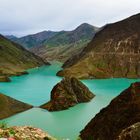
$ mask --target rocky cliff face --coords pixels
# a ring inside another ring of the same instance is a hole
[[[4,81],[5,78],[5,81],[8,81],[8,76],[14,75],[18,75],[25,74],[25,72],[24,72],[26,69],[35,67],[47,64],[50,64],[48,63],[43,61],[42,59],[35,55],[29,52],[21,46],[20,45],[13,42],[7,39],[1,35],[0,36],[0,81]]]
[[[140,122],[136,123],[123,130],[122,131],[116,140],[139,140],[140,138]]]
[[[79,103],[87,102],[91,100],[94,96],[85,85],[81,82],[74,78],[64,78],[61,82],[56,85],[51,92],[51,101],[41,106],[41,108],[48,109],[46,110],[53,111],[57,111],[67,109]]]
[[[136,83],[131,84],[131,86],[127,89],[122,92],[119,96],[112,100],[110,104],[105,108],[100,111],[88,124],[84,129],[84,130],[81,131],[80,136],[82,140],[114,140],[118,138],[118,136],[124,135],[124,133],[122,134],[120,133],[125,129],[134,124],[138,122],[140,122],[140,82],[136,82]],[[125,140],[130,140],[128,139],[122,139]]]
[[[109,24],[103,27],[102,30],[97,33],[93,39],[88,45],[79,55],[72,59],[72,58],[65,64],[64,65],[64,70],[58,73],[58,75],[63,76],[75,76],[78,78],[98,78],[119,77],[124,77],[133,78],[140,77],[140,39],[139,41],[140,35],[140,27],[139,29],[140,21],[140,14],[138,14],[119,22],[113,24]]]
[[[0,119],[3,119],[11,116],[17,113],[22,112],[31,108],[32,108],[32,106],[22,102],[16,100],[10,97],[3,94],[0,94]]]

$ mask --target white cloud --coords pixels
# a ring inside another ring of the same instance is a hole
[[[107,23],[114,22],[129,16],[140,12],[140,1],[138,0],[0,0],[0,33],[21,35],[31,33],[37,32],[43,30],[64,30],[62,29],[69,30],[74,28],[83,22],[87,22],[93,25],[100,26],[102,26]]]

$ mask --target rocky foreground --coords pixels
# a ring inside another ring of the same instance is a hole
[[[9,138],[11,140],[56,140],[56,139],[52,137],[47,133],[42,131],[41,129],[28,126],[13,126],[15,127],[4,128],[0,128],[0,138]]]
[[[140,122],[136,123],[127,128],[123,130],[122,131],[116,140],[140,140]]]
[[[47,103],[41,106],[41,108],[46,109],[50,111],[58,111],[68,109],[70,107],[74,106],[79,103],[89,102],[95,95],[90,91],[89,90],[84,84],[75,78],[65,78],[53,88],[51,92],[51,100]]]
[[[3,119],[11,116],[18,113],[22,112],[31,108],[32,108],[32,106],[22,102],[14,99],[10,97],[3,94],[0,94],[0,119]]]
[[[112,100],[110,104],[105,108],[100,111],[88,124],[81,132],[80,136],[82,140],[128,140],[139,140],[140,138],[140,124],[139,126],[140,118],[140,82],[136,82],[136,83],[131,84],[131,86],[127,89],[122,92],[119,96]]]

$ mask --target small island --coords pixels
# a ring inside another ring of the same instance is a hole
[[[72,78],[65,77],[61,82],[55,85],[51,92],[51,100],[47,103],[40,106],[41,108],[46,109],[49,111],[58,111],[68,109],[70,107],[74,106],[79,103],[89,102],[95,95],[80,81],[78,79],[71,77]]]

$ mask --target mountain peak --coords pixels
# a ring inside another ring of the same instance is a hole
[[[86,30],[90,29],[91,30],[92,29],[97,30],[99,28],[97,27],[96,27],[87,23],[82,23],[82,24],[78,26],[75,30]]]

